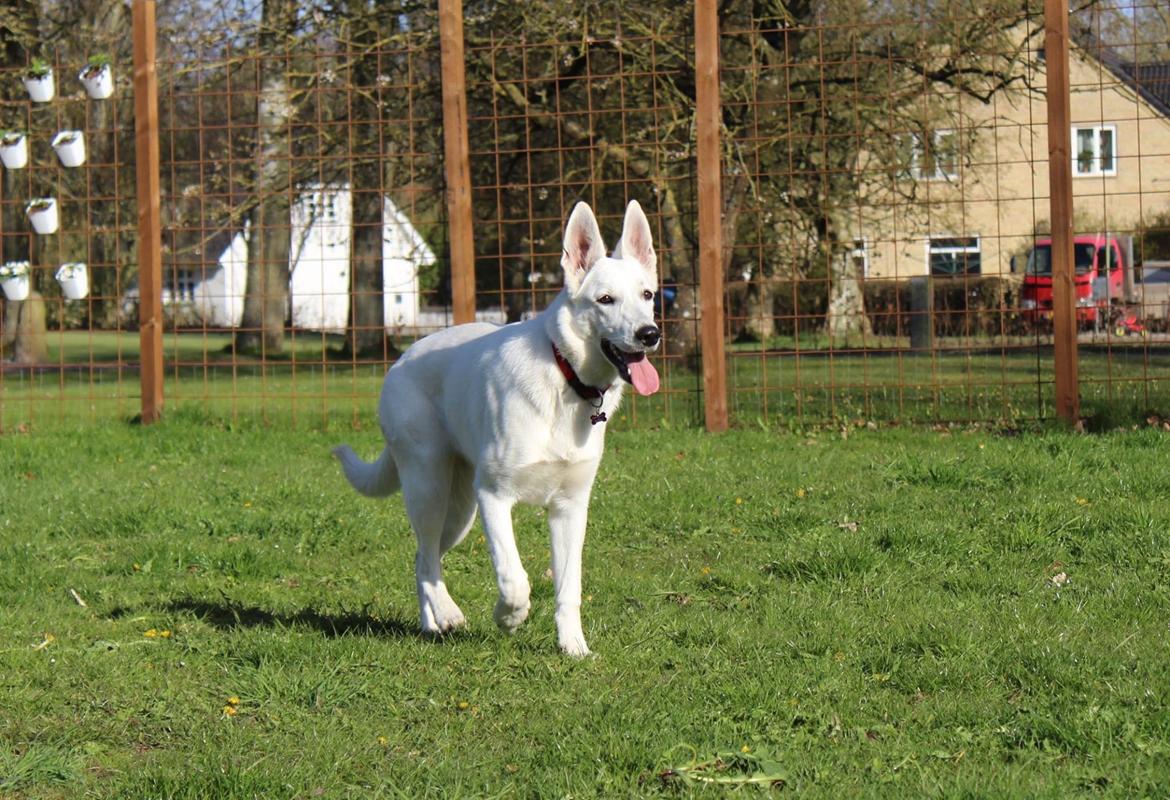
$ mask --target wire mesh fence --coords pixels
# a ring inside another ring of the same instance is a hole
[[[698,156],[696,9],[657,2],[616,9],[564,4],[411,3],[310,5],[287,0],[157,4],[157,136],[165,396],[168,413],[291,418],[292,422],[368,421],[384,371],[412,340],[455,322],[460,280],[473,280],[476,319],[506,324],[539,313],[560,289],[561,230],[575,201],[590,202],[612,247],[626,200],[637,199],[650,215],[659,259],[662,392],[626,403],[622,425],[699,425],[716,392],[725,396],[732,424],[1031,420],[1055,415],[1061,267],[1053,249],[1070,228],[1078,387],[1086,408],[1170,414],[1170,17],[1155,2],[1092,3],[1072,9],[1068,55],[1068,151],[1051,156],[1044,9],[1016,3],[724,3],[717,6],[719,191],[712,195]],[[101,420],[135,415],[142,405],[138,169],[128,7],[110,3],[53,5],[1,24],[0,122],[6,130],[0,201],[4,272],[0,431],[44,420]],[[465,124],[473,261],[458,264],[446,135]],[[462,15],[462,49],[455,54],[467,118],[456,121],[444,106],[445,46],[439,7]],[[700,207],[717,202],[721,246],[707,281],[700,281]],[[1055,166],[1071,170],[1073,218],[1053,223],[1049,180]],[[718,351],[700,323],[713,306],[723,310],[724,387],[706,380]],[[24,83],[51,66],[56,92],[43,102]],[[91,96],[80,77],[112,69],[112,94]],[[57,229],[36,233],[40,197],[56,201]]]

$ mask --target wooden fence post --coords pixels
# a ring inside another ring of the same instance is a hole
[[[132,15],[133,41],[133,77],[135,120],[136,200],[138,212],[138,269],[140,348],[141,418],[145,425],[160,419],[163,407],[162,284],[161,239],[160,155],[156,64],[155,59],[156,33],[154,0],[134,0]]]
[[[1079,403],[1075,274],[1073,251],[1073,212],[1069,64],[1069,21],[1067,0],[1045,0],[1045,50],[1048,153],[1052,254],[1055,403],[1058,417],[1073,424],[1080,416]]]
[[[472,207],[462,8],[462,0],[439,0],[439,20],[445,164],[449,226],[449,239],[453,317],[456,325],[475,320],[475,256],[472,226]]]
[[[700,332],[703,372],[705,421],[707,431],[722,431],[728,428],[724,320],[724,281],[723,270],[720,131],[719,34],[716,0],[695,0],[695,47],[698,219],[699,226]]]

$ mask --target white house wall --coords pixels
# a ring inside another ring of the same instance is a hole
[[[307,191],[291,209],[290,300],[293,327],[337,333],[345,331],[349,316],[349,281],[352,207],[349,189]],[[420,301],[418,277],[420,268],[436,263],[435,255],[407,217],[387,198],[384,205],[383,252],[384,318],[387,329],[414,328],[418,326]],[[246,284],[249,231],[238,233],[218,260],[218,270],[194,286],[194,308],[207,325],[218,327],[238,327],[242,320]]]
[[[196,283],[193,292],[196,312],[206,325],[213,327],[238,327],[242,321],[245,290],[246,286],[247,240],[245,231],[233,237],[228,247],[220,257],[218,269],[204,280]]]
[[[387,198],[383,211],[383,261],[384,317],[387,328],[414,328],[418,326],[420,303],[419,288],[419,268],[435,264],[435,256],[410,220]]]
[[[315,190],[301,195],[291,210],[290,293],[291,297],[292,325],[297,328],[335,333],[345,332],[349,311],[349,269],[352,207],[350,191]]]

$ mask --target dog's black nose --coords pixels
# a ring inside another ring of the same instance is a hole
[[[636,331],[635,336],[640,343],[647,347],[653,347],[658,343],[661,337],[659,329],[653,325],[646,325]]]

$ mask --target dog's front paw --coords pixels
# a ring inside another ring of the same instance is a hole
[[[436,631],[439,634],[444,634],[465,626],[466,622],[464,614],[456,604],[452,602],[446,607],[440,607],[435,610],[434,616]]]
[[[424,602],[420,619],[422,631],[425,635],[434,636],[442,636],[466,625],[465,616],[457,604],[448,597],[431,599]]]
[[[514,606],[506,602],[504,598],[500,598],[495,605],[493,616],[500,629],[506,633],[511,634],[526,620],[530,610],[530,604],[526,599],[521,606]]]
[[[562,652],[569,657],[578,658],[583,658],[592,654],[584,639],[583,635],[577,635],[568,637],[558,637],[559,646]]]

